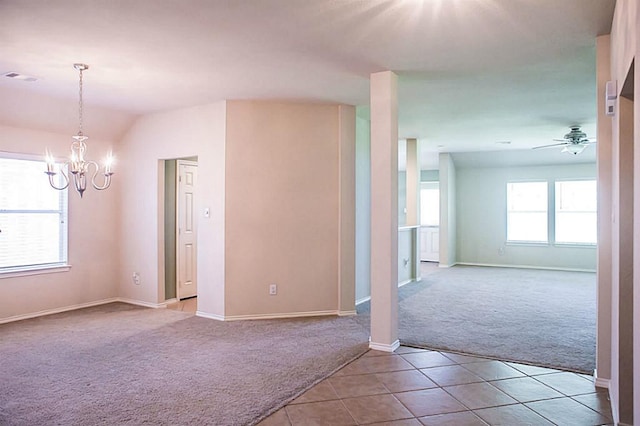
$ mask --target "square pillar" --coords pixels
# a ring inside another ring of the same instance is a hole
[[[421,281],[420,262],[420,189],[421,172],[420,167],[420,144],[418,140],[414,138],[408,138],[406,141],[406,196],[407,216],[406,225],[416,227],[411,230],[412,236],[412,272],[411,277],[416,281]]]
[[[371,120],[371,333],[370,348],[383,351],[392,352],[399,346],[398,333],[398,289],[397,285],[398,271],[398,129],[397,106],[397,76],[392,72],[387,71],[372,74],[370,84]]]

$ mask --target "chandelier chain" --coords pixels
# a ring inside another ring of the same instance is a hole
[[[83,134],[83,70],[81,67],[79,70],[79,126],[79,130],[78,134],[82,136]]]

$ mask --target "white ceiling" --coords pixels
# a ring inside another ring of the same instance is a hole
[[[77,74],[71,64],[82,61],[91,67],[85,74],[85,104],[132,115],[208,103],[224,99],[281,99],[360,105],[359,114],[367,115],[370,73],[391,69],[399,75],[399,137],[418,137],[423,143],[425,158],[433,159],[436,152],[490,151],[506,149],[527,149],[563,136],[572,124],[580,124],[590,137],[595,135],[595,36],[609,32],[615,0],[155,0],[1,0],[0,5],[0,73],[13,71],[41,78],[33,83],[0,78],[0,95],[19,91],[27,96],[46,96],[72,102],[77,98]],[[510,140],[510,146],[496,143]],[[559,150],[545,150],[559,156]]]

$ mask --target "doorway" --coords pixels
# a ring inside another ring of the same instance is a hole
[[[197,297],[197,215],[196,211],[197,189],[197,157],[189,157],[189,158],[165,160],[165,201],[164,205],[165,231],[165,300],[179,299],[178,301]]]

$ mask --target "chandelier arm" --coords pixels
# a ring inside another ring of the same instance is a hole
[[[64,178],[66,183],[62,186],[60,187],[55,184],[53,180],[53,178],[57,173],[58,172],[51,171],[47,171],[44,173],[48,175],[49,183],[51,187],[57,190],[62,190],[66,189],[69,185],[70,181],[68,175],[64,172],[64,168],[60,167],[60,172]],[[66,166],[69,163],[65,163]]]
[[[99,167],[97,163],[93,161],[89,161],[87,164],[87,170],[90,164],[95,167],[95,171],[91,180],[92,186],[97,190],[104,190],[110,187],[112,172],[104,171],[106,172],[102,173],[104,177],[104,181],[103,185],[98,185],[96,182],[96,178],[99,172]]]

